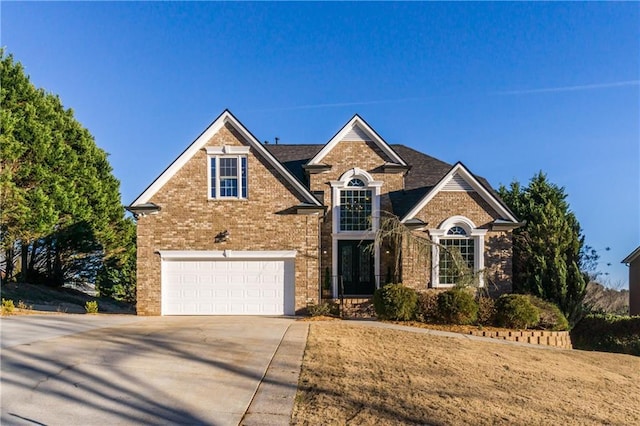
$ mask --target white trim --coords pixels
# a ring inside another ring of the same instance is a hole
[[[340,177],[338,181],[331,181],[330,183],[332,190],[332,207],[333,211],[332,220],[332,276],[338,276],[338,240],[375,240],[375,234],[379,226],[380,198],[381,189],[383,182],[377,181],[366,171],[356,167],[345,171]],[[340,191],[346,188],[349,181],[354,178],[360,178],[365,182],[365,187],[356,187],[355,190],[372,190],[372,229],[363,231],[340,231]],[[380,252],[379,247],[375,247],[374,258],[374,277],[378,277],[380,269]],[[333,291],[334,297],[338,297],[337,283],[333,283]]]
[[[633,261],[640,256],[640,246],[639,246],[624,259],[623,259],[621,263],[625,263],[628,267]]]
[[[219,251],[191,250],[187,251],[183,250],[176,251],[172,250],[162,250],[158,252],[162,260],[191,260],[195,259],[204,260],[212,260],[221,259],[234,260],[257,259],[279,259],[296,258],[297,250],[277,251],[249,251],[229,250]]]
[[[269,162],[305,199],[308,202],[319,207],[323,205],[270,153],[233,115],[230,111],[226,110],[199,136],[156,180],[130,205],[133,207],[143,204],[148,203],[151,199],[191,158],[208,143],[211,138],[227,123],[231,124],[243,137],[253,149]]]
[[[346,135],[350,133],[355,126],[357,126],[372,139],[370,140],[375,143],[386,155],[396,163],[405,166],[407,166],[406,162],[374,131],[361,117],[356,114],[349,122],[345,124],[331,140],[306,164],[309,165],[319,165],[324,158],[339,142],[343,140]]]
[[[335,234],[339,233],[343,234],[345,233],[350,234],[354,237],[370,232],[375,232],[378,228],[378,223],[380,208],[380,199],[381,189],[383,181],[374,181],[372,176],[364,170],[357,168],[353,168],[342,174],[339,181],[331,181],[330,185],[332,189],[332,201],[333,217],[332,232]],[[372,229],[365,231],[340,231],[340,190],[347,188],[347,185],[350,180],[357,177],[364,178],[366,186],[353,188],[357,190],[372,190],[372,219]]]
[[[220,147],[216,146],[209,146],[205,147],[207,154],[211,156],[212,155],[238,154],[249,154],[250,150],[250,146],[235,146],[225,145]]]
[[[467,181],[474,190],[503,218],[511,221],[517,223],[517,219],[480,183],[462,163],[457,163],[440,181],[437,185],[432,188],[405,216],[401,221],[403,223],[410,219],[414,218],[443,188],[457,173]]]
[[[249,163],[247,155],[236,155],[220,154],[218,155],[208,155],[208,170],[207,175],[208,179],[207,186],[207,194],[209,200],[245,200],[249,199]],[[220,160],[225,158],[233,158],[237,160],[236,168],[237,172],[236,178],[237,180],[237,196],[220,196],[220,185],[221,187],[220,176]],[[212,160],[216,162],[215,166],[216,174],[215,178],[216,180],[215,196],[212,196],[211,185],[212,180],[211,169],[211,164]],[[243,190],[242,167],[243,159],[245,160],[246,186],[246,196],[242,195]]]
[[[474,240],[474,265],[473,272],[476,273],[484,269],[484,238],[488,230],[476,228],[474,222],[463,216],[453,216],[443,221],[437,229],[428,229],[433,243],[432,247],[431,270],[431,288],[450,288],[455,286],[455,284],[440,284],[439,279],[439,257],[440,249],[439,245],[441,239],[470,238]],[[455,226],[460,226],[467,232],[466,236],[447,235],[448,230]],[[478,287],[484,287],[484,280],[482,275],[479,275]]]

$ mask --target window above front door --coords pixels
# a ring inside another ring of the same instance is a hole
[[[366,233],[377,229],[380,191],[383,182],[374,181],[371,175],[365,171],[357,168],[353,168],[344,173],[338,181],[331,181],[332,190],[333,212],[334,222],[333,233]]]

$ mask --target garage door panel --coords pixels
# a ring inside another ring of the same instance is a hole
[[[246,294],[248,299],[256,299],[261,297],[261,293],[259,289],[247,289]]]
[[[182,260],[162,261],[162,314],[167,315],[279,315],[293,313],[293,259],[289,260]]]

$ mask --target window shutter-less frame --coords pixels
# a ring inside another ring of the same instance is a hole
[[[246,199],[248,196],[248,176],[247,157],[241,157],[241,197]]]
[[[216,180],[217,182],[216,166],[217,158],[215,157],[210,157],[211,168],[210,172],[211,186],[211,190],[210,197],[212,198],[216,198]]]
[[[248,158],[245,156],[214,155],[209,157],[210,161],[210,198],[215,199],[235,198],[244,199],[248,198]]]

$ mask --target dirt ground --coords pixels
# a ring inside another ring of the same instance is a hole
[[[15,307],[13,315],[47,314],[66,313],[86,313],[85,305],[86,301],[98,301],[99,313],[128,314],[135,314],[135,307],[130,304],[103,297],[94,297],[73,289],[63,288],[54,288],[43,285],[37,285],[25,283],[2,283],[0,294],[3,299],[12,300]]]
[[[640,358],[627,355],[499,344],[489,340],[485,342],[384,329],[373,328],[341,321],[318,321],[311,324],[293,417],[293,425],[338,424],[378,425],[383,424],[476,425],[494,424],[515,425],[545,425],[552,424],[575,425],[625,425],[640,424]]]

